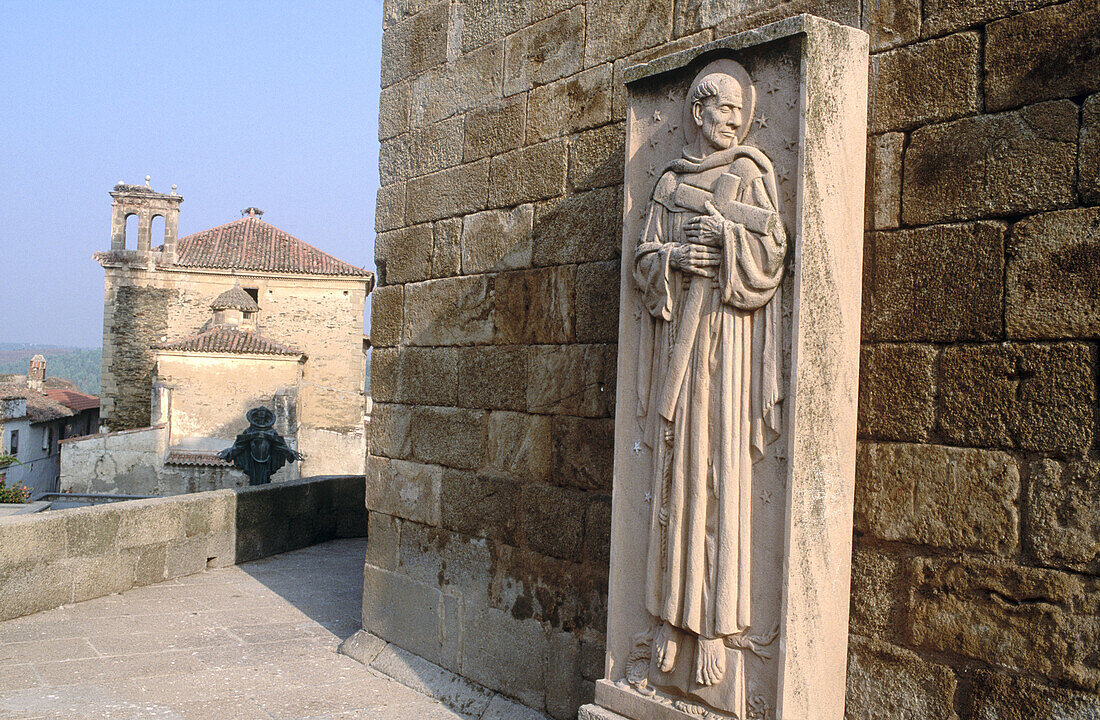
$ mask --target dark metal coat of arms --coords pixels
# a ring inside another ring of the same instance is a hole
[[[218,453],[218,457],[232,463],[250,478],[249,485],[260,485],[270,483],[270,477],[286,463],[302,459],[301,454],[289,447],[281,435],[273,429],[276,415],[269,409],[261,406],[252,409],[245,415],[250,424],[248,428],[237,436],[233,446]]]

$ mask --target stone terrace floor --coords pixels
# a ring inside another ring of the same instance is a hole
[[[0,623],[0,718],[215,720],[355,720],[363,718],[394,720],[451,720],[465,717],[335,651],[339,642],[359,629],[365,540],[339,540],[233,567],[218,569]]]

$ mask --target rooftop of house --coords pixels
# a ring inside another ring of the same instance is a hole
[[[45,422],[73,416],[78,412],[64,403],[47,395],[46,392],[41,392],[28,387],[25,382],[10,382],[0,382],[0,399],[24,398],[26,402],[26,420],[33,424]],[[98,397],[95,403],[98,407]]]
[[[232,463],[220,458],[216,451],[210,451],[176,448],[170,448],[164,462],[168,465],[221,467],[231,467]]]
[[[254,213],[235,221],[181,238],[177,243],[175,265],[180,267],[219,268],[260,271],[373,278],[373,274],[369,271],[342,261],[263,221]]]
[[[100,401],[99,397],[87,394],[68,387],[47,387],[42,391],[47,397],[69,408],[76,412],[100,407]]]
[[[152,346],[154,350],[186,352],[200,352],[238,354],[253,354],[299,356],[305,355],[299,349],[270,340],[254,332],[231,325],[219,325],[210,329],[181,340],[159,343]]]

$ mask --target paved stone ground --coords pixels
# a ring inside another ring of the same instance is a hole
[[[335,651],[339,642],[359,629],[365,540],[340,540],[234,567],[219,569],[0,623],[0,718],[206,720],[355,720],[363,718],[450,720],[465,718],[435,701]]]

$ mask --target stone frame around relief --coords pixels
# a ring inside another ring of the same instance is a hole
[[[638,316],[644,312],[631,268],[649,200],[664,165],[678,154],[685,141],[682,131],[684,95],[699,69],[720,57],[732,58],[747,69],[757,93],[745,144],[761,149],[773,162],[788,245],[782,300],[783,434],[764,459],[770,469],[752,480],[753,608],[760,607],[761,624],[751,629],[770,646],[749,673],[745,720],[838,720],[843,716],[854,472],[867,99],[867,36],[860,31],[805,14],[626,69],[629,106],[627,128],[611,561],[606,678],[597,682],[596,701],[603,708],[635,719],[696,717],[705,704],[679,709],[669,701],[658,702],[624,681],[630,663],[639,657],[635,641],[651,617],[640,598],[645,569],[651,481],[649,449],[640,442],[637,415]]]

